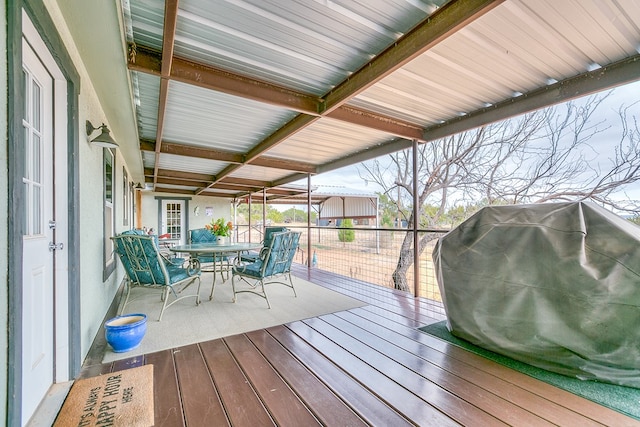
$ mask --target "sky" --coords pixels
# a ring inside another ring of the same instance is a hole
[[[598,119],[605,119],[611,128],[607,131],[597,135],[590,142],[599,153],[602,163],[607,163],[609,158],[613,157],[612,147],[619,142],[621,127],[618,112],[621,105],[630,106],[640,100],[640,80],[638,82],[616,88],[598,109],[599,113]],[[319,175],[312,176],[312,185],[329,185],[340,186],[370,192],[380,192],[381,188],[374,183],[366,181],[359,176],[357,164]],[[626,195],[621,193],[617,197],[621,199],[626,198],[640,200],[640,182],[626,188]],[[640,103],[636,103],[629,111],[630,115],[640,121]],[[306,185],[306,179],[297,183]]]

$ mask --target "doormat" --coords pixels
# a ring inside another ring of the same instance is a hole
[[[148,427],[154,424],[153,383],[153,364],[79,380],[74,383],[54,423],[54,427],[73,426],[83,427],[96,426],[107,426]]]
[[[515,370],[602,405],[636,419],[640,421],[640,389],[588,380],[582,380],[545,370],[484,349],[451,334],[446,326],[446,320],[418,328],[422,332],[435,336],[474,353]]]

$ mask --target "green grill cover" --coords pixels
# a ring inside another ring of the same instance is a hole
[[[592,203],[578,202],[486,207],[440,239],[433,254],[437,277],[446,311],[448,329],[455,335],[487,349],[547,370],[583,379],[591,379],[640,388],[640,227]]]

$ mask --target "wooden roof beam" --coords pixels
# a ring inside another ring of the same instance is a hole
[[[161,153],[220,161],[235,164],[246,164],[245,156],[240,153],[233,153],[215,149],[191,146],[166,142],[162,144]],[[266,156],[262,156],[255,159],[251,164],[257,166],[281,169],[307,173],[315,173],[316,169],[315,165],[302,162],[285,160],[280,158]],[[157,145],[151,141],[143,140],[140,144],[141,151],[156,151]],[[218,174],[212,180],[219,181],[224,177]]]
[[[156,141],[162,141],[165,112],[168,95],[169,76],[171,71],[178,11],[178,0],[165,0],[163,36],[163,51],[160,74],[161,74],[157,119],[156,136]],[[154,188],[157,182],[157,172],[162,143],[156,145],[155,151],[154,172],[153,182]]]
[[[269,83],[220,70],[201,64],[194,64],[176,57],[173,61],[174,69],[188,63],[190,68],[189,72],[183,72],[180,81],[208,89],[231,94],[282,107],[308,115],[316,116],[321,100],[311,95],[286,90],[286,95],[282,95],[283,88],[272,88]],[[402,137],[419,139],[422,132],[421,128],[414,124],[355,107],[341,106],[334,110],[326,113],[327,117],[378,130]],[[159,76],[162,56],[159,52],[138,46],[136,57],[129,60],[129,69]],[[291,135],[297,126],[306,126],[311,123],[305,119],[301,118],[279,132],[285,136]],[[226,79],[233,82],[225,84]],[[268,148],[274,146],[264,144]],[[272,142],[278,141],[272,137]]]

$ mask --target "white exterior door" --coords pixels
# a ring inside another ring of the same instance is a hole
[[[26,205],[25,232],[23,240],[23,359],[23,420],[28,419],[53,382],[54,343],[53,338],[54,333],[53,304],[54,251],[49,250],[49,242],[53,242],[53,230],[48,225],[48,221],[53,219],[53,166],[51,122],[52,114],[52,79],[26,42],[23,50],[25,86],[25,108],[23,122],[25,142],[25,175],[23,179]]]
[[[22,46],[25,108],[23,112],[24,164],[23,186],[25,203],[24,210],[22,306],[22,333],[21,412],[22,424],[26,424],[53,383],[57,381],[67,381],[69,375],[68,322],[67,255],[64,246],[68,232],[67,193],[66,128],[67,122],[66,83],[47,49],[28,19],[23,19],[23,39]]]
[[[159,235],[170,234],[169,238],[180,240],[180,244],[186,244],[185,215],[185,201],[181,200],[162,200],[162,218],[161,229],[158,233]]]

